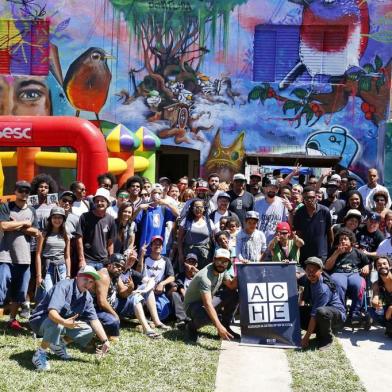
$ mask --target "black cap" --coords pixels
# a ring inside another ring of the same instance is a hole
[[[17,181],[15,184],[15,189],[20,188],[25,188],[31,190],[31,184],[28,182],[24,180],[20,181]]]
[[[121,264],[125,264],[125,259],[123,255],[124,254],[118,253],[113,253],[110,257],[109,261],[105,263],[108,264],[118,263]]]
[[[64,197],[71,197],[73,201],[76,201],[76,197],[73,192],[69,191],[65,190],[67,191],[62,192],[60,196],[60,200]]]
[[[268,178],[268,176],[265,180],[264,186],[266,187],[269,186],[274,186],[278,188],[279,187],[278,182],[274,179]]]

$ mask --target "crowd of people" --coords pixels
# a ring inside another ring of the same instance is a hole
[[[187,341],[198,342],[198,329],[207,324],[214,324],[221,339],[240,338],[230,327],[238,307],[237,263],[250,263],[266,261],[295,262],[298,286],[301,326],[306,331],[301,343],[304,348],[309,345],[311,335],[315,332],[318,345],[322,350],[331,344],[334,332],[347,323],[359,323],[363,316],[363,297],[371,293],[371,317],[385,327],[386,334],[392,338],[392,278],[390,258],[392,254],[392,221],[391,200],[388,190],[378,183],[377,169],[368,170],[368,183],[357,189],[357,180],[346,171],[304,178],[298,165],[285,177],[278,170],[267,174],[251,173],[248,180],[243,173],[234,174],[231,183],[222,182],[217,173],[210,174],[206,180],[183,177],[175,181],[163,176],[157,183],[135,175],[119,186],[111,173],[104,173],[97,178],[97,189],[94,195],[86,195],[85,185],[79,181],[73,182],[68,190],[59,192],[57,184],[49,174],[38,174],[31,183],[19,180],[15,185],[15,200],[0,205],[0,306],[9,305],[9,328],[17,331],[23,329],[18,317],[29,319],[29,326],[42,340],[32,360],[37,370],[49,370],[48,349],[64,360],[71,358],[66,346],[73,342],[86,349],[97,346],[98,355],[105,355],[112,343],[119,339],[122,318],[137,318],[140,331],[153,340],[163,338],[162,332],[175,328],[185,329]],[[347,297],[351,300],[350,307],[346,306]]]

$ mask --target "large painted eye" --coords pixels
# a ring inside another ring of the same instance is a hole
[[[235,161],[236,160],[239,158],[239,153],[237,151],[233,151],[235,152],[232,152],[230,158],[231,156],[231,160]]]
[[[330,141],[333,143],[335,143],[337,140],[335,136],[330,136],[329,138],[329,142]]]
[[[93,52],[91,56],[92,59],[95,60],[100,60],[101,58],[101,54],[98,52]]]

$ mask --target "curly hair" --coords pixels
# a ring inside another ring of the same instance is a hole
[[[31,183],[31,195],[37,195],[38,193],[38,188],[40,184],[44,183],[48,184],[49,188],[49,193],[57,193],[58,191],[58,186],[56,182],[50,175],[45,173],[41,173],[34,177]]]
[[[139,183],[140,187],[141,188],[142,188],[144,184],[142,178],[140,176],[136,175],[129,177],[126,182],[125,187],[127,189],[129,189],[133,183]]]
[[[345,228],[343,228],[339,230],[336,236],[338,242],[339,240],[340,242],[340,237],[345,236],[349,238],[350,242],[352,245],[356,243],[356,237],[354,233],[349,229]]]
[[[380,196],[383,197],[384,197],[386,204],[388,203],[389,199],[388,193],[382,190],[378,190],[380,191],[376,191],[373,195],[373,201],[376,201],[376,198]]]
[[[107,173],[100,174],[97,178],[98,185],[100,185],[105,178],[108,178],[111,182],[112,186],[113,186],[118,183],[117,182],[116,177],[110,172],[105,172]]]

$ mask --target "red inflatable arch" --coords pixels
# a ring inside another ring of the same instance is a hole
[[[85,184],[88,194],[95,193],[97,186],[96,177],[108,170],[108,154],[105,140],[99,129],[90,122],[86,120],[74,117],[58,116],[0,116],[0,146],[5,147],[72,147],[77,153],[77,179],[81,181]]]

